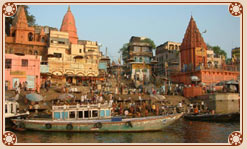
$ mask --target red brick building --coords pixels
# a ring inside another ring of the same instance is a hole
[[[211,69],[207,67],[207,47],[196,25],[196,23],[193,18],[192,16],[191,18],[188,26],[180,49],[181,53],[181,72],[172,75],[171,77],[173,82],[188,84],[191,84],[191,76],[197,76],[201,82],[206,83],[204,84],[208,85],[222,81],[231,80],[237,80],[239,76],[239,71],[237,71],[237,68],[223,64],[221,68],[219,69]]]
[[[10,36],[5,35],[5,53],[13,54],[18,53],[30,55],[38,55],[42,56],[42,60],[47,60],[47,51],[48,41],[47,43],[48,37],[48,33],[46,34],[43,27],[40,27],[28,26],[28,24],[25,12],[23,6],[20,6],[17,11],[17,13],[13,21],[12,25],[10,29]]]

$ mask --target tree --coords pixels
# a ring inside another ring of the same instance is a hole
[[[29,13],[28,8],[29,10],[29,6],[25,5],[24,4],[24,8],[26,15],[29,27],[30,26],[36,25],[35,24],[36,21],[35,16],[33,16],[33,15]],[[5,17],[5,32],[8,36],[10,33],[10,28],[11,26],[15,16],[16,16],[16,14],[10,17]],[[21,5],[18,5],[17,8],[18,9]]]
[[[231,58],[227,58],[226,60],[226,64],[229,65],[233,64],[232,63],[232,59]]]
[[[155,49],[156,47],[155,43],[154,42],[154,41],[149,38],[147,38],[142,41],[150,44],[152,49]]]
[[[208,49],[212,49],[213,50],[216,57],[225,56],[223,57],[227,58],[227,53],[223,50],[222,50],[220,46],[212,46],[208,44],[207,45]]]
[[[122,59],[124,63],[127,63],[128,57],[128,52],[129,54],[128,49],[129,43],[125,43],[124,45],[123,43],[123,46],[120,50],[119,52],[122,54]]]

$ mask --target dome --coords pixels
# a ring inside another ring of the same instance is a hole
[[[67,32],[69,33],[69,39],[72,44],[77,44],[78,39],[76,26],[75,24],[75,20],[73,15],[70,9],[70,6],[68,6],[68,10],[63,19],[62,25],[61,26],[60,31]]]

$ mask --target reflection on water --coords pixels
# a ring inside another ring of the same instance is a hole
[[[240,126],[239,123],[210,123],[206,122],[186,121],[181,119],[169,126],[163,131],[159,132],[150,132],[128,133],[81,133],[75,132],[77,133],[63,132],[47,132],[29,131],[19,132],[13,131],[17,135],[18,143],[228,143],[228,136],[231,132],[240,130]]]

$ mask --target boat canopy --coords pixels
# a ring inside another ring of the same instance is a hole
[[[82,104],[83,105],[78,104],[76,105],[58,105],[52,106],[52,116],[53,120],[71,120],[90,119],[94,119],[109,118],[111,117],[111,113],[112,107],[107,104],[92,104],[88,105]]]

